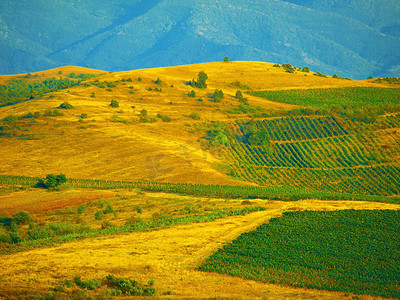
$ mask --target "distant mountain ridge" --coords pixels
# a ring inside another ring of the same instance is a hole
[[[369,76],[400,76],[400,4],[398,0],[236,0],[206,0],[202,1],[188,0],[116,0],[99,3],[95,0],[55,0],[50,2],[38,0],[24,1],[2,0],[0,6],[0,74],[26,73],[64,65],[90,66],[97,69],[117,71],[151,67],[168,66],[214,61],[221,61],[225,55],[232,60],[250,60],[289,63],[296,66],[306,66],[326,74],[363,79]]]

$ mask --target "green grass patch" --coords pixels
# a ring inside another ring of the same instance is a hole
[[[217,219],[240,215],[244,215],[252,212],[265,210],[265,207],[256,207],[246,208],[234,210],[221,210],[208,213],[198,214],[173,218],[167,218],[163,216],[154,217],[151,221],[147,222],[139,221],[132,225],[126,225],[115,227],[104,226],[102,229],[94,230],[87,226],[68,223],[57,223],[44,226],[37,226],[27,232],[26,236],[22,237],[15,235],[19,240],[12,239],[13,232],[9,232],[12,240],[8,240],[0,241],[0,254],[8,254],[31,249],[53,245],[66,242],[73,240],[104,235],[110,235],[127,232],[140,232],[172,227],[173,226],[204,222],[211,222]]]
[[[382,210],[346,210],[331,212],[315,212],[309,211],[284,213],[283,217],[272,219],[270,223],[262,225],[255,231],[243,234],[237,239],[216,252],[205,261],[198,269],[204,271],[224,273],[245,278],[267,282],[302,287],[397,298],[400,298],[400,225],[398,221],[400,217],[400,211]]]

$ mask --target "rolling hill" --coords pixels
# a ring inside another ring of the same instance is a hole
[[[50,4],[43,1],[22,2],[7,0],[0,3],[0,74],[11,74],[31,72],[67,65],[91,66],[99,70],[122,71],[132,69],[190,64],[197,62],[221,61],[227,55],[233,60],[260,61],[273,61],[281,64],[289,62],[297,66],[307,66],[319,72],[357,79],[370,77],[399,76],[399,52],[400,46],[399,25],[400,6],[397,0],[330,1],[287,1],[259,0],[250,2],[245,0],[227,1],[138,0],[134,1],[118,0],[98,5],[96,1],[54,1]]]
[[[332,77],[287,65],[259,62],[231,61],[113,72],[70,66],[17,75],[0,76],[0,256],[0,298],[120,297],[122,293],[170,298],[206,297],[239,298],[271,297],[277,299],[296,298],[300,299],[317,298],[348,299],[361,295],[367,299],[375,297],[397,297],[399,284],[397,275],[399,234],[397,218],[400,207],[400,129],[400,89],[396,77],[358,81]],[[249,254],[246,249],[260,249],[256,241],[267,236],[276,240],[269,249],[280,254],[290,250],[291,258],[274,261],[267,250]],[[67,182],[56,188],[44,188],[37,183],[49,174],[66,174]],[[302,239],[305,245],[273,234],[275,230],[306,232],[310,240]],[[385,256],[382,237],[390,237],[391,257]],[[358,250],[373,249],[368,255],[353,255]],[[363,249],[359,244],[369,236],[374,236]],[[305,251],[313,258],[312,262],[301,260]],[[369,271],[359,276],[359,266]],[[312,218],[315,224],[310,226],[306,218]],[[336,233],[342,238],[334,240]]]

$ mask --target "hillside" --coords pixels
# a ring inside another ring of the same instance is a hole
[[[131,295],[173,299],[201,298],[348,299],[399,296],[400,230],[398,220],[400,209],[400,91],[398,77],[355,81],[311,72],[307,69],[269,63],[234,61],[113,72],[70,66],[27,74],[0,76],[0,275],[0,296],[9,299],[33,299],[120,298]],[[67,181],[52,188],[48,174],[65,174]]]
[[[213,167],[220,162],[219,158],[202,146],[209,122],[216,121],[234,122],[249,115],[226,113],[228,109],[238,107],[239,101],[234,97],[237,90],[244,86],[243,93],[248,89],[258,90],[273,89],[362,86],[376,86],[378,84],[319,77],[300,72],[294,75],[266,63],[233,62],[204,64],[167,68],[147,69],[116,73],[108,73],[87,81],[87,84],[47,94],[40,98],[1,108],[1,120],[10,115],[22,116],[29,112],[44,114],[49,110],[53,110],[66,101],[75,107],[69,110],[59,109],[63,116],[40,117],[32,122],[28,119],[17,121],[11,134],[17,136],[10,138],[1,137],[1,153],[3,160],[0,169],[1,174],[9,174],[35,176],[43,176],[48,173],[64,173],[73,178],[88,178],[126,180],[155,180],[212,184],[237,183]],[[264,109],[290,110],[297,106],[274,102],[250,95],[246,95],[252,107],[260,106]],[[196,77],[200,71],[205,71],[209,78],[207,89],[197,89],[183,83]],[[74,72],[78,75],[83,70],[67,67],[41,73],[44,78],[61,72],[64,76]],[[226,95],[221,103],[213,102],[209,96],[216,89],[221,89]],[[156,123],[140,122],[141,110],[146,110],[149,117],[155,118]],[[171,122],[164,122],[155,117],[158,113],[171,118]],[[189,116],[194,112],[200,113],[200,120],[194,120]],[[118,108],[109,107],[112,99],[117,100],[119,104]],[[188,94],[194,88],[197,97],[189,97]],[[97,74],[102,72],[87,70],[87,72]],[[41,80],[33,74],[31,80]],[[154,83],[159,77],[162,84]],[[81,118],[82,114],[87,114],[87,118]],[[105,83],[104,87],[100,87],[101,83]],[[162,92],[154,91],[161,88]]]
[[[0,2],[0,74],[11,74],[31,72],[66,65],[91,66],[98,69],[117,71],[142,68],[180,65],[198,62],[220,61],[227,55],[233,60],[273,61],[281,64],[289,62],[298,66],[306,66],[323,73],[358,79],[364,79],[368,77],[399,76],[399,50],[400,46],[399,25],[400,4],[397,0],[329,1],[286,1],[260,0],[249,2],[244,0],[229,1],[159,0],[134,1],[118,0],[98,6],[96,1],[57,1],[51,4],[36,0],[29,3],[8,0]]]

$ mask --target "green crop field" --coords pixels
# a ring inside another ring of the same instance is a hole
[[[199,269],[204,271],[224,273],[236,276],[268,282],[302,287],[341,291],[354,293],[388,297],[400,298],[400,228],[399,223],[400,211],[376,210],[345,210],[332,212],[318,212],[306,211],[285,213],[283,217],[272,219],[270,223],[260,226],[256,231],[244,234],[209,257]]]
[[[343,106],[350,108],[359,108],[369,106],[379,107],[383,109],[394,109],[398,110],[400,105],[400,90],[398,89],[387,88],[355,87],[348,87],[344,88],[316,89],[277,91],[262,91],[248,92],[248,93],[275,101],[299,105],[305,106],[324,107],[329,108]]]

